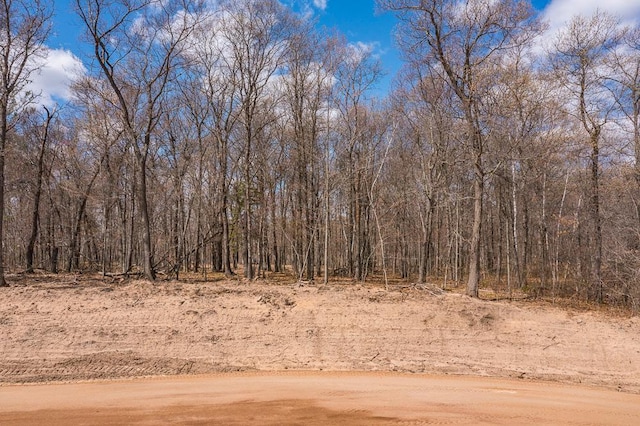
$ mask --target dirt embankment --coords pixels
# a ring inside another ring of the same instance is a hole
[[[0,292],[0,383],[43,382],[256,370],[389,371],[525,378],[600,385],[629,392],[640,392],[640,318],[609,317],[599,313],[584,313],[525,303],[479,301],[456,294],[397,286],[387,291],[377,285],[308,286],[226,282],[202,283],[163,282],[155,284],[139,281],[118,284],[86,279],[45,279],[20,282]]]

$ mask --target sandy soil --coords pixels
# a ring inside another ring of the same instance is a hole
[[[5,397],[36,387],[12,386],[19,383],[78,381],[170,375],[188,375],[238,371],[357,371],[463,375],[520,379],[508,386],[534,386],[534,379],[601,387],[593,392],[610,392],[604,401],[617,401],[610,395],[623,395],[640,404],[640,318],[563,309],[531,302],[496,302],[473,300],[455,293],[442,293],[434,289],[396,286],[387,291],[376,285],[335,284],[327,287],[234,282],[150,283],[139,281],[117,283],[85,278],[43,276],[27,279],[16,277],[11,288],[0,289],[0,376],[1,408],[6,415]],[[242,405],[216,410],[245,411],[242,404],[258,401],[268,406],[275,400],[297,400],[287,411],[306,412],[316,406],[322,412],[339,408],[325,402],[319,405],[315,397],[295,398],[300,392],[294,391],[268,399],[239,397],[225,403]],[[501,393],[491,392],[481,397],[472,387],[467,390],[484,402],[488,394],[499,404]],[[550,385],[542,385],[542,390],[528,389],[522,396],[548,391]],[[377,404],[364,409],[376,415]],[[319,395],[331,395],[328,384]],[[472,425],[483,417],[469,417]],[[391,412],[392,419],[404,418]],[[40,389],[53,390],[50,384]],[[49,410],[56,406],[35,408]]]

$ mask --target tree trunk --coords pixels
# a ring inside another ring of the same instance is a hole
[[[231,258],[230,239],[228,211],[228,199],[226,189],[224,189],[222,211],[223,240],[223,246],[222,250],[223,258],[223,264],[224,272],[226,276],[230,276],[235,275],[231,267]]]
[[[235,275],[231,266],[230,228],[228,212],[228,208],[229,188],[227,176],[228,170],[227,162],[228,152],[228,147],[226,139],[220,139],[220,150],[218,160],[220,165],[220,169],[221,202],[222,237],[222,257],[223,269],[225,276],[229,277]]]
[[[245,154],[245,198],[244,202],[245,218],[244,243],[244,256],[245,278],[252,280],[254,278],[254,274],[252,262],[251,239],[251,189],[251,137],[248,136]],[[252,131],[249,127],[248,134]]]
[[[473,184],[474,192],[474,210],[472,231],[471,238],[469,266],[469,274],[466,292],[468,296],[476,298],[479,296],[480,268],[481,228],[483,209],[484,175],[482,167],[481,158],[482,153],[480,149],[475,147],[474,176],[474,180]]]
[[[78,243],[80,235],[82,220],[84,216],[89,195],[101,168],[96,168],[96,169],[85,191],[82,196],[79,207],[69,246],[70,250],[70,255],[67,264],[67,272],[70,272],[75,269],[79,269],[80,247]]]
[[[599,129],[592,134],[591,139],[592,150],[590,158],[591,174],[591,198],[590,212],[592,217],[593,227],[593,242],[592,279],[592,283],[596,292],[596,299],[598,303],[603,303],[603,284],[601,272],[602,258],[602,237],[601,222],[599,204]]]
[[[330,221],[330,205],[329,182],[329,156],[328,139],[327,142],[327,149],[325,163],[324,190],[324,234],[323,257],[323,284],[328,284],[329,276],[328,253]],[[329,132],[327,123],[327,125],[327,135]]]
[[[520,261],[520,254],[521,248],[519,243],[518,220],[518,208],[517,185],[516,167],[514,162],[512,162],[511,167],[512,176],[511,195],[511,199],[512,209],[511,214],[512,218],[511,225],[513,254],[515,274],[518,281],[518,287],[522,289],[523,283]],[[523,257],[527,257],[525,253]]]
[[[138,199],[139,212],[142,226],[143,260],[143,274],[146,279],[150,281],[155,281],[156,277],[153,265],[152,249],[151,244],[151,227],[149,213],[147,190],[147,183],[146,164],[147,156],[146,152],[142,153],[136,150],[138,181],[136,194]]]
[[[123,234],[122,257],[122,273],[127,274],[130,272],[133,261],[133,236],[135,228],[135,194],[137,185],[135,183],[135,176],[131,183],[132,185],[132,191],[130,195],[130,208],[128,213],[127,210],[126,194],[125,199],[122,203],[122,230]]]
[[[6,144],[8,133],[7,112],[6,104],[3,99],[2,105],[0,107],[0,287],[8,287],[9,285],[5,279],[4,268],[4,221],[5,199],[5,162]]]
[[[38,235],[39,215],[39,208],[42,189],[42,184],[44,169],[44,156],[45,150],[48,140],[49,127],[52,119],[52,115],[49,110],[45,107],[46,114],[47,114],[44,131],[38,156],[38,170],[36,178],[36,185],[35,189],[33,209],[32,211],[31,232],[26,251],[26,273],[33,273],[33,262],[35,243]]]
[[[110,259],[108,259],[108,245],[109,241],[110,241],[108,237],[109,233],[110,212],[111,210],[109,205],[106,202],[103,207],[104,223],[103,227],[102,244],[102,276],[105,277],[109,268],[110,270]]]
[[[271,190],[271,208],[272,228],[271,226],[272,234],[272,246],[273,266],[274,264],[273,270],[277,273],[281,272],[279,255],[279,251],[277,239],[276,225],[277,221],[276,208],[276,196],[275,185]]]

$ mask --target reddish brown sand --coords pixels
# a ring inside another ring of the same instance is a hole
[[[335,284],[325,286],[227,282],[111,282],[83,277],[10,277],[12,287],[0,289],[0,423],[53,424],[152,424],[165,423],[206,424],[216,419],[227,424],[382,424],[387,423],[524,424],[640,424],[640,318],[566,309],[543,303],[476,300],[432,287],[392,286],[388,291],[378,285]],[[272,374],[268,371],[307,370],[303,373]],[[173,378],[140,379],[151,376],[177,376]],[[308,371],[339,371],[343,373],[313,373]],[[219,375],[223,372],[242,372],[235,375]]]
[[[591,387],[488,378],[452,377],[373,373],[237,373],[228,375],[145,379],[91,383],[9,386],[0,388],[0,425],[128,424],[133,425],[181,424],[270,425],[322,425],[326,424],[371,425],[464,424],[472,425],[557,424],[568,425],[589,424],[634,425],[640,418],[640,396]]]

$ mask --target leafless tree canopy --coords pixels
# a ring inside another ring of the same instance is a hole
[[[4,220],[2,220],[5,215],[5,166],[12,133],[21,114],[33,99],[35,95],[25,90],[31,75],[37,70],[39,63],[38,59],[42,53],[49,29],[48,22],[51,16],[51,6],[46,2],[37,0],[33,1],[24,1],[4,0],[0,5],[0,188],[0,244],[5,242]],[[0,287],[7,285],[4,275],[4,252],[0,248]]]
[[[0,264],[13,272],[40,270],[99,271],[105,274],[139,274],[150,280],[184,273],[242,275],[249,279],[284,273],[306,281],[336,277],[434,282],[447,287],[466,285],[467,294],[476,298],[483,289],[522,291],[545,298],[570,296],[639,308],[640,292],[640,29],[623,26],[617,18],[603,13],[575,17],[566,28],[551,36],[528,0],[379,0],[379,8],[398,17],[397,43],[406,64],[383,99],[376,89],[384,70],[371,48],[347,42],[343,35],[318,25],[275,0],[226,0],[221,2],[130,0],[75,0],[75,9],[84,26],[88,73],[74,83],[73,107],[38,107],[36,94],[23,90],[45,52],[52,5],[28,0],[4,2],[0,13],[1,141],[0,170],[3,255]]]

